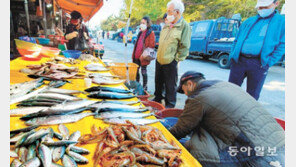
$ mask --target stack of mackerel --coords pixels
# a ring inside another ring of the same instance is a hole
[[[32,126],[22,129],[15,130],[10,132],[10,157],[15,158],[11,163],[10,167],[37,167],[41,166],[46,167],[61,167],[61,165],[57,164],[61,159],[61,163],[66,167],[75,167],[79,164],[84,164],[88,163],[88,159],[84,157],[80,154],[89,154],[89,151],[83,148],[75,146],[79,139],[81,135],[80,131],[75,131],[70,135],[67,127],[62,124],[58,125],[59,132],[56,132],[51,128],[44,129],[44,128],[37,130],[38,126]]]

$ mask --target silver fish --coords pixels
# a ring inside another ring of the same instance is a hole
[[[75,146],[71,146],[70,151],[71,151],[81,154],[89,154],[90,153],[87,149]]]
[[[38,167],[42,164],[41,163],[38,157],[34,157],[36,158],[33,158],[22,164],[20,167]]]
[[[54,136],[60,140],[64,139],[63,138],[63,137],[60,133],[54,132]]]
[[[23,137],[26,133],[22,132],[20,133],[19,133],[10,139],[10,143],[13,144],[15,143]]]
[[[28,125],[52,125],[66,123],[71,123],[76,122],[84,118],[85,117],[95,115],[95,113],[78,113],[80,114],[64,115],[58,115],[43,117],[39,117],[31,119],[25,122]]]
[[[46,86],[45,86],[41,88],[32,92],[19,97],[13,98],[10,99],[10,105],[14,104],[15,103],[21,102],[21,101],[29,99],[29,98],[34,97],[39,94],[39,93],[44,91],[45,90],[49,88]]]
[[[53,163],[52,162],[51,167],[64,167],[60,165],[55,163]]]
[[[67,127],[63,124],[60,124],[58,127],[59,130],[64,139],[68,139],[69,135],[69,131]]]
[[[24,116],[25,115],[39,112],[39,111],[47,109],[49,107],[20,107],[22,108],[17,108],[10,110],[10,115],[11,117],[15,117]]]
[[[73,160],[77,162],[78,163],[84,164],[88,163],[88,159],[81,155],[72,151],[67,151],[66,149],[66,152],[69,156],[73,158]]]
[[[49,148],[43,144],[42,143],[39,147],[38,151],[38,155],[41,160],[42,163],[44,167],[51,167],[52,160],[52,156],[51,152]]]
[[[12,99],[18,97],[22,96],[26,94],[32,90],[42,85],[43,83],[43,79],[41,78],[34,80],[22,83],[21,83],[10,85],[10,94]]]
[[[96,103],[89,106],[89,107],[94,108],[98,110],[103,109],[101,110],[108,111],[109,111],[109,109],[112,111],[136,111],[140,110],[140,112],[143,111],[147,111],[149,110],[138,106],[131,106],[123,104],[119,104],[104,102],[102,103]],[[141,110],[142,109],[144,110]]]
[[[51,146],[62,146],[72,144],[76,144],[77,142],[78,141],[63,140],[59,141],[49,141],[43,142],[44,145]]]
[[[78,140],[80,137],[81,136],[81,132],[80,131],[76,131],[74,132],[69,136],[69,140],[74,141],[78,141]]]
[[[17,159],[14,159],[10,165],[10,167],[19,167],[23,164]]]
[[[45,129],[41,129],[35,133],[30,135],[23,144],[26,145],[30,144],[41,138],[49,133],[49,130]]]
[[[153,113],[149,113],[145,114],[146,113],[141,113],[125,112],[121,112],[111,111],[109,112],[102,112],[95,116],[95,118],[103,119],[118,118],[143,118],[154,115]]]
[[[32,159],[36,157],[36,145],[35,144],[31,144],[28,148],[27,160],[28,160]]]
[[[19,147],[19,146],[23,145],[23,143],[27,140],[28,136],[29,136],[35,133],[35,130],[30,130],[32,131],[27,132],[15,143],[15,147]]]
[[[69,156],[65,154],[62,159],[62,164],[63,162],[64,167],[77,167],[77,165],[75,161],[73,160],[74,159]]]
[[[25,147],[21,147],[19,150],[19,160],[23,163],[27,161],[27,159],[28,149]]]
[[[87,100],[83,99],[85,100],[73,101],[71,101],[60,104],[58,104],[49,108],[48,107],[48,111],[58,111],[62,112],[66,111],[70,111],[85,107],[93,104],[97,103],[97,101]],[[44,112],[46,112],[45,110]]]
[[[118,79],[114,79],[106,77],[94,77],[96,78],[92,78],[92,82],[100,85],[113,85],[120,84],[125,82],[125,80]]]
[[[102,120],[106,123],[113,124],[126,124],[126,121],[129,121],[136,125],[141,125],[152,124],[160,121],[164,121],[163,120],[157,119],[131,119],[133,118],[129,119],[124,119],[116,118],[112,118],[110,119],[106,119]]]
[[[27,132],[37,128],[38,127],[40,126],[36,125],[33,125],[35,126],[32,126],[20,129],[12,130],[11,129],[10,133],[16,133],[23,132]]]
[[[106,68],[102,65],[100,64],[96,64],[92,63],[87,65],[84,67],[84,68],[89,71],[98,71],[102,72],[104,71],[108,71],[110,70]]]
[[[79,100],[82,99],[74,96],[66,95],[55,93],[40,93],[36,96],[38,97],[47,98],[52,98],[60,100],[64,100],[71,101]]]
[[[10,157],[14,158],[18,157],[18,154],[14,151],[10,150]]]
[[[63,156],[65,152],[65,146],[61,146],[59,147],[55,147],[52,154],[53,160],[55,162],[59,161]]]
[[[82,91],[74,90],[66,89],[54,88],[50,88],[47,90],[43,92],[46,93],[54,93],[61,94],[70,95],[83,93]]]

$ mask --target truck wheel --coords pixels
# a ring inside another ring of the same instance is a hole
[[[230,64],[229,55],[227,54],[222,54],[219,58],[218,63],[219,67],[225,69],[229,69],[230,68]]]

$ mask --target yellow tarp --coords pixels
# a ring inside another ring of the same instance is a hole
[[[10,84],[20,83],[26,81],[33,80],[25,75],[25,74],[18,71],[23,68],[24,68],[28,65],[35,64],[40,64],[49,60],[44,58],[40,61],[25,61],[20,58],[18,58],[10,62]],[[77,122],[65,124],[68,128],[70,132],[70,134],[78,130],[80,131],[82,135],[91,133],[90,129],[94,124],[98,127],[103,128],[109,126],[102,121],[94,118],[93,116],[89,116]],[[197,160],[182,146],[162,124],[158,122],[150,125],[156,127],[164,133],[164,135],[169,141],[174,140],[182,150],[181,159],[183,160],[182,167],[199,167],[201,166]],[[85,87],[83,79],[70,79],[71,83],[68,83],[61,87],[63,89],[70,89],[83,91],[87,87]],[[10,130],[20,129],[26,127],[23,120],[22,122],[18,117],[10,117]],[[81,166],[93,166],[93,162],[92,158],[95,150],[96,144],[89,144],[80,146],[87,149],[91,152],[89,155],[84,155],[89,161],[89,163],[84,165],[78,165]],[[71,65],[79,67],[79,70],[84,70],[84,66],[91,62],[81,61],[81,63],[77,65]],[[49,126],[42,126],[38,128],[43,128],[52,127],[54,131],[58,131],[58,125],[53,125]],[[120,84],[113,87],[126,88],[124,84]],[[139,99],[135,98],[126,101],[136,101]],[[80,95],[80,97],[87,98],[85,95]],[[15,105],[11,105],[10,108],[15,108]],[[153,115],[149,118],[155,118]],[[96,84],[92,84],[92,86],[96,86]],[[60,160],[58,164],[61,164]],[[10,159],[12,162],[13,158]]]

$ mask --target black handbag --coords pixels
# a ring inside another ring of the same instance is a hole
[[[75,42],[74,49],[77,50],[83,51],[84,50],[88,50],[89,48],[88,42],[85,38],[84,33],[85,27],[83,26],[82,30],[78,30],[82,33],[79,33],[78,37],[76,37]]]

